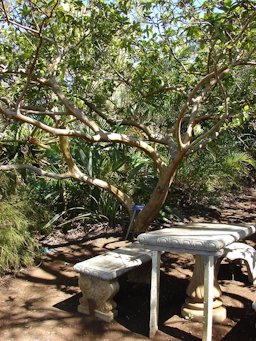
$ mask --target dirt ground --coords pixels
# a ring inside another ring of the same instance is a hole
[[[22,341],[58,341],[99,340],[103,341],[126,340],[148,340],[149,306],[149,298],[150,286],[145,284],[134,284],[127,282],[124,275],[120,280],[120,291],[115,297],[118,310],[118,316],[112,323],[107,323],[92,317],[82,315],[77,312],[77,307],[80,294],[77,275],[73,270],[74,264],[107,250],[114,249],[124,244],[121,235],[123,231],[119,224],[112,230],[101,224],[90,230],[80,229],[70,232],[64,237],[57,233],[42,241],[47,249],[38,266],[23,270],[11,275],[7,275],[1,278],[0,285],[1,294],[0,299],[0,340],[7,341],[15,340]],[[193,341],[201,339],[202,324],[183,319],[180,313],[181,307],[186,297],[186,289],[193,270],[194,259],[190,254],[162,254],[159,330],[153,340],[162,341],[186,340]],[[213,340],[236,341],[256,341],[256,314],[251,307],[252,301],[256,301],[256,287],[249,283],[244,269],[237,265],[232,267],[225,262],[220,266],[219,281],[223,293],[222,300],[227,309],[227,318],[223,323],[214,324],[213,331]],[[251,189],[238,197],[235,202],[225,202],[222,209],[211,207],[207,210],[202,210],[186,213],[186,219],[196,221],[207,221],[251,224],[256,222],[256,190]],[[256,248],[256,235],[245,241]]]

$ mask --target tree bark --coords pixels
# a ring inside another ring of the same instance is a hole
[[[169,165],[164,168],[160,173],[158,182],[152,194],[148,203],[140,213],[137,218],[134,225],[134,229],[137,233],[144,232],[157,215],[161,209],[161,208],[165,202],[169,189],[175,178],[176,173],[177,169],[185,154],[187,150],[183,150],[178,152],[177,156],[169,164]]]

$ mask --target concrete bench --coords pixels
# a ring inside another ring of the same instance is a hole
[[[143,265],[151,261],[151,252],[143,248],[139,243],[135,242],[136,243],[131,243],[126,246],[103,254],[78,263],[74,265],[74,270],[80,274],[79,281],[79,285],[83,295],[80,300],[78,310],[81,313],[95,316],[105,321],[112,321],[117,315],[116,303],[113,298],[119,290],[118,278],[122,275]],[[142,271],[138,277],[143,277]],[[150,282],[150,270],[148,274]],[[131,272],[130,278],[134,277]]]
[[[220,263],[225,257],[229,261],[242,260],[247,269],[248,281],[253,284],[256,285],[256,251],[253,247],[241,242],[234,242],[226,247],[224,250],[224,254],[222,256],[218,261],[218,267]]]

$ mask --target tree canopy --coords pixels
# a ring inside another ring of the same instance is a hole
[[[136,220],[137,231],[144,230],[160,210],[179,167],[184,158],[206,146],[236,122],[249,120],[255,112],[256,19],[256,6],[254,1],[220,1],[112,0],[94,0],[90,1],[74,0],[59,1],[55,0],[0,0],[0,77],[1,81],[0,94],[1,137],[2,145],[10,139],[11,133],[18,131],[23,140],[23,147],[18,158],[7,158],[2,146],[0,171],[29,170],[39,175],[59,179],[73,179],[96,186],[114,195],[130,213],[135,200],[127,188],[127,184],[102,174],[102,164],[97,164],[97,157],[91,158],[92,151],[111,149],[115,171],[129,172],[136,178],[136,164],[125,163],[124,153],[130,152],[142,158],[146,171],[140,175],[146,177],[153,173],[156,180],[148,201]]]

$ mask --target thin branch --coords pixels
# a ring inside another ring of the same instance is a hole
[[[129,196],[122,191],[120,190],[116,187],[103,180],[102,180],[85,175],[79,168],[75,162],[72,156],[70,151],[69,140],[67,137],[60,137],[60,144],[62,152],[70,173],[74,179],[77,179],[83,182],[91,184],[96,186],[107,191],[115,196],[121,203],[123,205],[130,211],[134,203],[130,196]]]
[[[5,7],[3,0],[1,0],[1,2],[4,14],[6,20],[8,21],[8,17]]]
[[[101,131],[100,127],[98,126],[96,122],[90,119],[84,115],[76,108],[75,108],[73,104],[68,100],[58,84],[55,79],[50,80],[40,79],[39,82],[48,86],[51,88],[70,113],[74,116],[79,120],[84,123],[96,133],[100,133]]]
[[[27,109],[20,109],[20,111],[28,114],[41,115],[55,116],[70,115],[68,112],[61,112],[47,111],[43,111]]]
[[[201,148],[211,141],[212,140],[210,136],[214,133],[216,133],[225,121],[229,116],[229,104],[228,106],[229,99],[227,96],[225,89],[220,79],[218,73],[216,76],[216,80],[215,84],[219,85],[224,98],[225,113],[221,116],[217,122],[213,125],[211,129],[210,129],[206,132],[198,137],[197,139],[192,142],[190,147],[193,148],[193,152],[197,147]],[[211,88],[210,85],[209,88]]]
[[[30,4],[31,4],[40,12],[45,16],[48,17],[48,14],[44,11],[36,4],[32,1],[30,0],[28,0]],[[58,1],[57,1],[55,7],[58,3]]]
[[[134,89],[134,85],[127,79],[117,70],[113,64],[113,63],[108,60],[107,63],[108,61],[108,63],[119,78],[119,79],[131,88]],[[103,50],[98,42],[97,43],[98,47],[97,45],[96,47],[100,52],[106,56],[106,54]],[[138,92],[143,98],[143,92],[142,94],[141,90],[137,89],[135,90],[138,91]]]
[[[20,170],[24,170],[24,169],[32,171],[36,173],[37,175],[42,176],[43,176],[55,179],[67,179],[72,177],[71,174],[67,173],[60,174],[48,172],[41,169],[37,167],[31,165],[25,164],[17,164],[15,165],[0,165],[0,171],[5,171]]]
[[[121,126],[122,125],[135,127],[145,133],[149,141],[150,141],[163,144],[168,144],[168,142],[163,139],[153,135],[147,127],[143,124],[139,122],[131,120],[121,119],[114,119],[110,117],[105,113],[101,110],[99,109],[92,103],[83,98],[79,97],[90,109],[96,113],[108,123],[108,124],[113,125]]]
[[[193,105],[188,124],[186,133],[185,133],[183,145],[182,143],[181,148],[185,148],[189,145],[192,138],[193,129],[197,121],[197,115],[200,109],[201,105],[201,104],[215,86],[216,84],[219,80],[218,76],[216,76],[216,81],[211,81],[207,88],[203,91],[201,95],[197,96],[193,101]]]
[[[193,101],[196,94],[202,87],[206,82],[210,82],[210,87],[212,87],[217,84],[217,83],[226,73],[230,72],[230,68],[229,67],[225,66],[223,67],[217,71],[218,78],[216,78],[216,72],[215,70],[204,77],[196,84],[190,93],[188,98],[184,104],[183,105],[181,109],[175,124],[174,127],[177,136],[179,147],[182,148],[188,147],[188,145],[183,145],[183,143],[181,137],[181,125],[186,112]]]
[[[99,142],[104,142],[121,143],[127,145],[131,147],[135,147],[141,150],[149,156],[154,162],[159,171],[161,171],[165,165],[160,156],[153,147],[152,147],[147,143],[135,137],[122,134],[114,133],[110,133],[101,131],[96,135],[92,136],[88,134],[84,133],[80,131],[68,129],[54,128],[25,115],[18,111],[15,112],[9,109],[3,107],[0,102],[0,113],[9,118],[12,119],[28,123],[50,133],[55,136],[67,136],[81,138],[88,142],[94,143]]]
[[[35,52],[35,55],[33,59],[30,67],[28,73],[26,82],[22,92],[18,99],[16,103],[16,110],[19,110],[20,106],[21,103],[29,87],[36,64],[39,57],[40,50],[42,46],[42,40],[43,42],[42,35],[42,31],[45,21],[46,17],[41,24],[40,27],[39,32],[39,42]]]
[[[77,49],[81,44],[89,35],[91,33],[87,32],[89,33],[84,34],[82,38],[76,43],[68,48],[67,50],[63,52],[62,57],[63,57],[69,53]]]
[[[168,87],[163,87],[152,91],[148,93],[143,93],[141,94],[143,98],[148,98],[155,95],[166,92],[172,91],[180,93],[185,94],[184,90],[186,89],[184,87],[180,87],[170,86]]]
[[[40,25],[39,26],[35,20],[36,25],[38,28],[39,42],[36,49],[34,58],[33,59],[30,67],[27,73],[27,80],[22,92],[18,99],[16,103],[16,110],[20,110],[20,105],[29,87],[32,77],[36,64],[38,60],[40,51],[42,46],[43,39],[43,35],[42,34],[43,28],[47,20],[51,18],[52,15],[54,10],[58,3],[58,1],[57,0],[54,6],[53,6],[51,10],[50,15],[44,17]]]
[[[21,24],[11,19],[10,20],[7,16],[6,21],[9,23],[7,24],[11,24],[18,27],[19,28],[30,32],[39,36],[39,31],[36,30],[27,26]]]
[[[60,50],[55,36],[54,29],[53,31],[52,26],[50,26],[52,34],[53,40],[53,42],[55,46],[57,52],[57,56],[53,59],[53,61],[49,67],[50,74],[51,74],[55,77],[57,73],[57,68],[62,59],[63,55]]]
[[[255,12],[253,12],[251,16],[248,18],[247,19],[244,25],[240,31],[240,32],[237,37],[233,40],[232,41],[233,44],[236,44],[242,36],[245,31],[251,22],[255,22]]]

